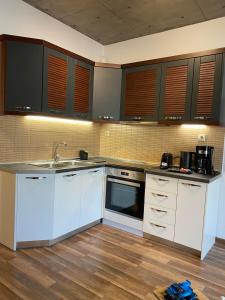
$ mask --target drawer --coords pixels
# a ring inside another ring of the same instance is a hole
[[[165,192],[168,192],[176,194],[177,192],[178,179],[171,178],[169,177],[154,175],[150,175],[148,174],[146,178],[146,189],[153,189]]]
[[[157,190],[149,190],[148,188],[145,192],[145,203],[162,207],[176,210],[177,203],[176,201],[177,195],[172,193],[164,192]]]
[[[143,232],[156,236],[162,238],[172,241],[174,240],[174,225],[170,225],[159,222],[157,222],[154,220],[144,220],[143,225]]]
[[[166,224],[171,225],[175,225],[175,210],[164,208],[158,206],[148,205],[150,204],[145,204],[144,211],[144,220],[148,220],[146,221],[152,220]]]

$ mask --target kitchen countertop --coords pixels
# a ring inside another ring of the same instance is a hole
[[[146,168],[145,171],[146,173],[154,175],[163,176],[174,178],[182,179],[205,183],[209,183],[219,178],[222,175],[218,172],[214,172],[216,173],[213,175],[209,175],[199,174],[194,172],[191,174],[178,173],[174,172],[170,172],[166,169],[161,169],[158,167],[155,167],[151,168]]]
[[[209,183],[219,178],[220,174],[218,171],[215,175],[203,175],[195,173],[189,174],[175,173],[164,170],[157,167],[155,163],[147,163],[136,161],[125,160],[121,159],[117,159],[105,157],[93,157],[88,160],[88,164],[83,166],[77,165],[72,166],[58,169],[53,169],[32,165],[33,162],[10,163],[4,164],[0,164],[0,170],[15,174],[51,174],[82,170],[104,167],[127,168],[125,169],[143,172],[150,174],[188,180],[206,183]],[[45,161],[41,161],[44,163]]]

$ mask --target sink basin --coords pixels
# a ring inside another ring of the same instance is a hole
[[[62,161],[54,162],[46,162],[30,163],[30,165],[31,165],[44,168],[53,169],[59,169],[76,167],[88,165],[93,165],[93,163],[85,161],[71,160],[64,161],[66,160]]]

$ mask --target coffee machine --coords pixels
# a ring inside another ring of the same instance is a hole
[[[214,172],[213,166],[212,162],[213,154],[214,147],[210,146],[196,146],[196,153],[195,160],[196,172],[200,174],[213,174]]]

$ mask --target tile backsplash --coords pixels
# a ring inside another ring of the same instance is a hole
[[[195,147],[198,143],[197,138],[199,134],[207,134],[207,144],[215,147],[214,160],[214,164],[216,169],[220,170],[222,165],[223,149],[224,144],[225,128],[212,126],[208,126],[199,129],[187,128],[180,126],[162,126],[111,124],[79,124],[53,123],[45,121],[29,120],[24,117],[18,116],[0,116],[0,162],[46,159],[50,159],[52,155],[52,146],[54,142],[67,142],[68,146],[59,148],[59,152],[62,157],[73,157],[77,156],[80,149],[86,149],[92,155],[97,155],[136,160],[159,164],[162,152],[171,152],[177,157],[180,151],[194,151]]]
[[[195,151],[195,147],[197,144],[201,145],[197,139],[199,134],[207,134],[207,144],[215,147],[214,162],[215,169],[221,170],[225,132],[225,128],[213,126],[206,126],[203,128],[185,128],[182,126],[164,126],[156,125],[158,126],[140,125],[117,125],[107,124],[101,126],[100,133],[100,150],[102,156],[107,156],[144,161],[146,162],[159,164],[163,152],[170,152],[175,156],[179,156],[180,151]]]
[[[78,156],[78,151],[81,149],[85,149],[89,151],[90,155],[98,155],[100,142],[99,128],[99,124],[80,124],[54,123],[46,121],[29,120],[24,117],[18,116],[0,116],[0,162],[32,160],[40,159],[50,159],[52,156],[52,147],[54,142],[61,142],[65,141],[68,145],[65,149],[63,146],[59,148],[59,154],[63,157],[73,157]]]

